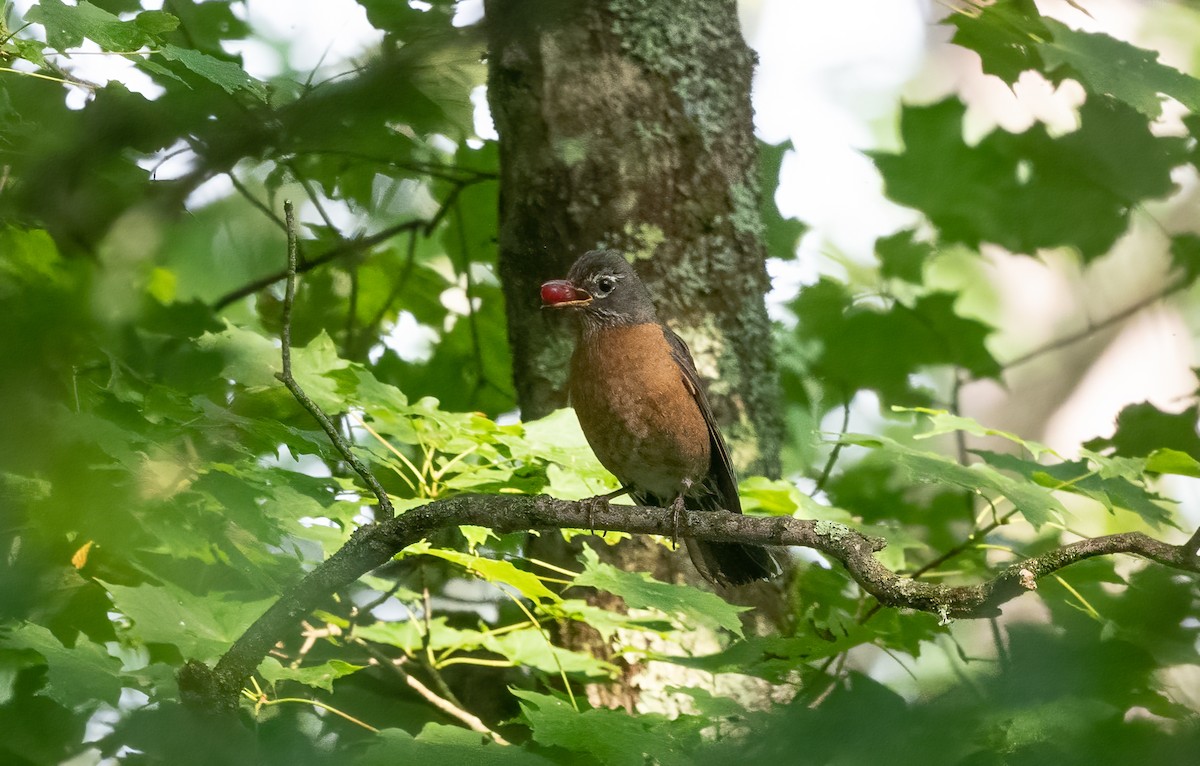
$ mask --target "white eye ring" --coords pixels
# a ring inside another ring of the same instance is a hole
[[[614,278],[607,276],[601,276],[596,281],[597,291],[602,294],[608,294],[615,288],[616,282]]]

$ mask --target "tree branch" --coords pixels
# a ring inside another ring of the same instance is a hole
[[[1056,339],[1001,364],[1003,370],[1009,370],[1046,354],[1066,347],[1083,340],[1098,332],[1127,319],[1157,302],[1189,286],[1193,281],[1185,277],[1175,280],[1156,292],[1099,321],[1091,322],[1083,329]]]
[[[207,710],[234,710],[243,684],[277,642],[333,594],[437,530],[462,525],[484,526],[501,533],[541,529],[574,528],[692,538],[709,541],[812,548],[841,563],[860,587],[884,605],[931,612],[945,619],[996,616],[1000,605],[1036,587],[1040,578],[1079,561],[1102,555],[1131,554],[1186,572],[1200,573],[1200,529],[1183,545],[1172,545],[1136,531],[1085,539],[1009,565],[991,578],[976,585],[951,586],[904,577],[883,566],[874,556],[887,542],[835,522],[779,517],[751,517],[725,512],[681,511],[656,507],[599,505],[590,501],[565,501],[542,495],[464,495],[437,500],[396,516],[389,498],[370,470],[357,457],[326,414],[305,394],[291,373],[291,322],[298,265],[293,205],[284,203],[288,243],[285,296],[282,321],[282,372],[277,377],[322,426],[330,440],[377,497],[381,511],[375,523],[358,528],[341,548],[292,587],[244,632],[212,669],[193,659],[178,671],[179,688],[186,703]],[[442,208],[453,204],[453,193]]]
[[[331,261],[367,250],[405,231],[427,231],[433,221],[421,219],[399,223],[386,228],[374,234],[347,240],[313,258],[298,261],[296,273],[304,273]],[[250,282],[222,296],[214,302],[213,309],[218,311],[238,300],[255,293],[287,278],[287,270],[280,270]]]
[[[461,722],[472,730],[488,736],[501,746],[511,744],[499,734],[486,726],[481,719],[448,699],[440,696],[402,668],[398,662],[394,661],[364,641],[355,639],[357,643],[369,653],[380,666],[389,668],[399,676],[414,691],[440,710]]]
[[[672,510],[654,507],[618,506],[596,509],[592,503],[525,495],[465,495],[433,501],[394,518],[359,528],[342,548],[290,589],[236,641],[212,670],[195,660],[181,669],[179,682],[189,701],[207,707],[234,707],[240,688],[274,644],[331,594],[391,559],[398,552],[438,530],[459,525],[480,525],[502,533],[535,529],[582,528],[668,536],[673,534]],[[1097,556],[1126,552],[1183,571],[1200,573],[1200,559],[1184,545],[1171,545],[1136,531],[1082,540],[1009,565],[987,581],[974,585],[953,586],[912,580],[887,569],[873,556],[887,543],[837,523],[782,517],[751,517],[727,513],[686,511],[679,515],[679,535],[703,540],[768,545],[792,545],[815,549],[838,561],[864,590],[886,605],[935,613],[946,619],[984,617],[996,614],[1000,605],[1036,587],[1038,579],[1073,563]]]
[[[334,260],[360,253],[386,241],[405,231],[418,233],[427,237],[436,229],[455,205],[465,186],[470,185],[473,181],[456,182],[432,218],[411,220],[392,225],[373,234],[346,240],[313,258],[298,260],[295,273],[304,273]],[[261,290],[287,278],[289,272],[284,269],[257,279],[222,296],[214,302],[213,309],[219,311],[234,302]],[[294,236],[294,230],[288,235]]]
[[[295,296],[295,283],[297,267],[297,245],[293,204],[285,200],[285,217],[288,240],[288,265],[285,272],[286,290],[282,314],[281,344],[282,371],[275,376],[286,386],[293,396],[318,422],[334,446],[377,498],[378,504],[377,518],[391,519],[395,514],[393,505],[388,495],[374,475],[353,452],[349,443],[343,438],[330,418],[305,393],[293,377],[291,361],[291,318]]]

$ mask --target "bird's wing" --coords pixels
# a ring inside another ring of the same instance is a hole
[[[680,369],[684,382],[696,401],[705,421],[709,433],[711,458],[708,479],[713,482],[720,497],[721,507],[732,512],[741,513],[736,476],[727,446],[718,427],[688,347],[680,337],[664,325],[663,330],[672,358]]]

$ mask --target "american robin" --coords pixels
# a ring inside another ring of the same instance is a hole
[[[615,251],[596,250],[579,257],[570,270],[567,279],[547,282],[540,287],[543,307],[569,310],[579,316],[579,337],[570,363],[569,396],[585,435],[596,456],[639,504],[684,509],[742,513],[729,451],[716,424],[687,346],[673,331],[659,323],[651,295],[625,258]],[[734,543],[716,543],[687,539],[687,546],[693,563],[705,578],[719,585],[738,585],[772,576],[777,569],[766,548]]]

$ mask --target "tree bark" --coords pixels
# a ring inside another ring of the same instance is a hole
[[[506,299],[518,402],[525,419],[534,419],[566,404],[565,377],[572,341],[564,322],[539,310],[538,286],[543,280],[563,277],[573,260],[587,250],[608,246],[626,252],[655,297],[660,316],[689,343],[740,470],[778,475],[781,431],[771,333],[763,298],[769,287],[758,202],[757,153],[749,97],[754,56],[741,37],[734,0],[486,0],[489,47],[489,101],[501,142],[499,268]]]
[[[565,383],[573,339],[564,318],[540,311],[539,284],[563,276],[579,254],[601,247],[624,251],[654,296],[660,317],[689,344],[738,470],[778,476],[781,430],[777,374],[764,296],[769,287],[760,214],[757,146],[753,135],[750,91],[754,57],[740,34],[735,0],[485,0],[489,43],[489,103],[500,138],[499,272],[505,295],[516,391],[523,418],[532,420],[567,404]],[[643,538],[614,547],[596,545],[602,559],[670,581],[701,580],[685,557]],[[645,690],[674,683],[628,667],[620,683],[590,688],[592,703],[629,709],[646,702]],[[732,594],[737,601],[754,603],[756,617],[770,622],[783,603],[778,589],[767,584]],[[558,637],[562,644],[622,663],[595,631],[576,626]],[[557,535],[545,535],[529,540],[530,555],[571,563],[576,555]]]

